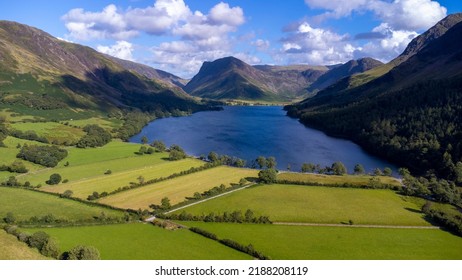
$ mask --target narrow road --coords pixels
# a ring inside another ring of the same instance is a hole
[[[330,227],[342,227],[363,228],[379,228],[400,229],[439,229],[439,227],[435,226],[409,226],[387,225],[366,225],[361,224],[357,225],[341,224],[333,224],[311,223],[302,223],[282,222],[273,222],[274,225],[279,225],[300,226],[309,226]]]

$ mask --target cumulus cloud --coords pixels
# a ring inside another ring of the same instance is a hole
[[[363,12],[367,11],[371,12],[385,23],[395,30],[406,30],[411,31],[427,29],[446,16],[447,9],[441,6],[438,2],[431,0],[396,0],[392,1],[380,0],[351,0],[347,1],[341,0],[332,0],[328,1],[322,0],[304,0],[309,7],[323,9],[328,11],[316,17],[319,19],[339,18],[351,15],[354,12]]]
[[[290,63],[327,64],[333,64],[345,62],[353,57],[353,54],[356,49],[349,42],[349,37],[347,33],[342,35],[331,31],[320,28],[314,28],[308,22],[304,22],[299,25],[298,29],[287,37],[283,39],[282,51],[288,56]]]
[[[264,51],[268,50],[270,46],[270,42],[267,40],[258,39],[250,44],[252,44],[254,46],[260,51]]]
[[[368,56],[387,62],[400,54],[405,49],[409,42],[421,32],[429,28],[446,16],[447,10],[436,1],[428,0],[352,0],[348,1],[338,0],[325,1],[321,0],[305,0],[306,5],[313,8],[326,10],[325,12],[311,18],[311,23],[319,23],[328,19],[337,19],[349,16],[355,13],[371,13],[382,22],[369,32],[360,33],[351,38],[347,34],[342,35],[320,28],[314,28],[305,22],[300,23],[284,31],[290,35],[283,39],[283,46],[282,50],[291,60],[302,59],[308,63],[330,64]]]
[[[99,12],[92,12],[81,9],[72,9],[62,17],[69,32],[67,37],[79,40],[104,39],[115,39],[119,41],[113,46],[98,46],[99,51],[127,59],[132,58],[133,47],[126,41],[143,33],[158,36],[164,36],[177,37],[178,39],[152,47],[153,59],[149,60],[154,64],[164,66],[168,70],[180,67],[185,67],[187,75],[198,71],[203,61],[216,59],[226,55],[233,55],[232,51],[234,40],[231,36],[245,21],[244,11],[239,6],[233,7],[226,3],[221,2],[212,7],[206,14],[200,11],[191,11],[183,0],[156,0],[153,5],[145,8],[131,8],[124,10],[113,5],[109,5]]]
[[[126,41],[117,41],[115,45],[109,46],[103,46],[101,45],[97,46],[97,50],[102,53],[106,54],[122,59],[134,61],[132,54],[133,50],[133,45],[130,43]]]

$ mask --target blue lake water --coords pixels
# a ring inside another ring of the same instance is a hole
[[[286,112],[279,106],[226,106],[223,111],[213,111],[201,112],[185,117],[174,117],[155,120],[149,124],[137,135],[131,138],[132,142],[140,142],[142,136],[147,136],[150,142],[154,140],[161,140],[168,146],[176,144],[182,147],[188,154],[196,156],[207,155],[211,151],[221,154],[238,157],[246,160],[248,164],[261,155],[266,157],[275,156],[279,170],[286,170],[288,166],[294,171],[299,171],[303,163],[314,163],[329,167],[334,161],[342,161],[351,174],[355,164],[361,163],[369,173],[376,168],[390,167],[395,170],[397,169],[391,164],[367,153],[361,147],[350,141],[328,136],[321,131],[309,128],[301,124],[297,120],[286,116]]]

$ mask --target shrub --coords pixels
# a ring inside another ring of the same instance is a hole
[[[67,260],[99,260],[100,258],[100,254],[97,248],[91,246],[87,246],[79,245],[70,250],[70,251],[63,253],[62,259]]]
[[[274,169],[264,169],[266,170],[261,170],[258,174],[259,180],[264,183],[269,184],[276,182],[277,178],[277,171]]]
[[[47,184],[51,185],[55,185],[60,183],[62,179],[61,175],[57,173],[55,173],[51,175],[50,176],[49,180],[46,181]]]

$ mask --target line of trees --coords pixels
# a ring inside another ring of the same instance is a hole
[[[253,210],[247,209],[244,215],[241,210],[237,210],[232,212],[226,212],[226,211],[221,214],[216,214],[212,212],[208,214],[196,215],[191,214],[184,211],[179,214],[171,213],[173,214],[159,214],[158,217],[162,219],[176,220],[185,221],[199,221],[208,222],[231,223],[245,223],[266,224],[270,224],[272,223],[268,216],[255,216]]]
[[[100,260],[100,255],[99,251],[95,247],[89,246],[78,245],[70,250],[60,254],[60,250],[57,241],[46,233],[42,231],[38,231],[32,234],[29,234],[25,232],[21,232],[17,226],[13,225],[8,225],[3,228],[7,233],[11,234],[17,237],[18,240],[27,244],[30,248],[35,248],[43,255],[50,258],[66,260]]]

